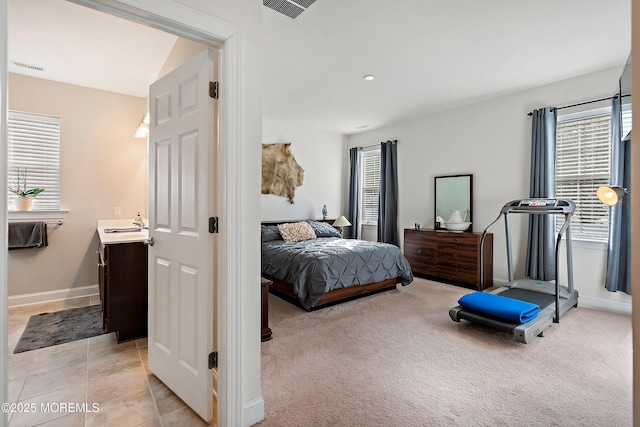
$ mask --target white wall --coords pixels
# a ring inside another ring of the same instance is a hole
[[[303,184],[295,190],[294,204],[290,204],[286,198],[271,194],[261,195],[261,217],[263,221],[274,220],[309,219],[322,219],[322,206],[326,204],[330,218],[336,218],[341,215],[345,215],[342,204],[343,184],[342,180],[344,139],[343,135],[322,131],[314,130],[267,120],[263,120],[263,131],[262,144],[292,142],[290,149],[297,162],[304,170],[304,177]]]
[[[480,232],[495,219],[503,205],[510,200],[528,197],[529,185],[531,120],[527,113],[533,109],[548,106],[561,106],[614,95],[617,91],[618,79],[622,70],[622,66],[512,94],[476,104],[462,107],[403,123],[350,136],[347,146],[363,146],[389,139],[398,139],[399,201],[399,225],[401,229],[412,227],[417,221],[425,227],[433,227],[433,177],[440,175],[472,173],[474,190],[473,231]],[[630,296],[622,293],[610,293],[603,288],[606,263],[606,252],[603,245],[597,248],[574,245],[574,284],[580,293],[582,306],[597,305],[611,309],[630,312]],[[507,280],[504,222],[500,221],[490,229],[494,234],[494,276],[496,280]],[[516,277],[524,275],[524,262],[526,254],[526,220],[514,218],[512,225],[514,256]],[[346,172],[343,181],[349,182]]]
[[[169,53],[161,69],[156,76],[156,80],[161,78],[181,65],[201,51],[209,47],[205,45],[188,39],[181,38],[179,37]]]
[[[70,210],[61,226],[48,226],[49,246],[45,248],[12,250],[8,254],[8,294],[12,296],[97,285],[98,277],[96,251],[99,245],[96,229],[98,219],[114,218],[114,207],[120,207],[122,219],[134,219],[138,211],[146,217],[147,211],[146,198],[147,154],[146,139],[134,138],[135,129],[146,110],[146,101],[142,98],[119,94],[15,74],[9,74],[9,107],[15,110],[60,116],[61,125],[60,168],[61,208]]]

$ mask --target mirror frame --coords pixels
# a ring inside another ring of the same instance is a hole
[[[436,221],[437,217],[438,201],[438,184],[439,180],[444,180],[448,179],[468,177],[469,179],[469,206],[468,221],[471,222],[470,226],[464,232],[472,232],[473,224],[473,174],[459,174],[457,175],[450,175],[438,176],[434,177],[434,222],[434,230],[446,230],[443,225]]]

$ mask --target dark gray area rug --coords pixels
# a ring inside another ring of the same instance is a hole
[[[104,334],[101,309],[99,305],[90,306],[40,314],[31,316],[23,333],[13,353],[20,353],[28,351],[57,345]]]

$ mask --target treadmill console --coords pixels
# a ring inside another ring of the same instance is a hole
[[[558,200],[556,199],[522,199],[518,204],[519,207],[542,208],[547,207],[553,207],[557,206]]]

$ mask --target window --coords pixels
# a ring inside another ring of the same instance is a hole
[[[14,188],[20,179],[20,186],[24,188],[24,180],[26,176],[26,189],[35,188],[44,188],[45,190],[34,199],[32,210],[60,210],[60,169],[59,165],[60,145],[60,117],[13,111],[9,111],[8,118],[8,186]],[[12,202],[17,196],[9,191],[9,206],[12,206]]]
[[[622,121],[621,132],[621,136],[623,139],[628,135],[632,128],[632,111],[630,102],[622,105],[621,117]]]
[[[557,198],[567,198],[576,202],[576,210],[572,219],[572,237],[583,240],[607,242],[609,210],[606,206],[600,203],[596,195],[597,188],[604,185],[609,185],[611,157],[611,108],[605,108],[558,117],[556,147],[556,172],[555,193]],[[564,220],[560,215],[556,219],[556,227],[558,230]]]
[[[380,169],[380,149],[362,152],[362,190],[361,194],[362,214],[362,224],[366,224],[373,225],[377,224],[378,215],[379,195]]]

